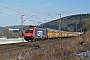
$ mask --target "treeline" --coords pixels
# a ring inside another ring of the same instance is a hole
[[[65,17],[64,17],[60,19],[53,20],[50,22],[43,24],[42,27],[46,27],[51,28],[58,29],[59,26],[61,26],[61,30],[73,32],[78,31],[80,32],[81,31],[85,32],[86,31],[90,30],[90,14],[79,14],[77,15],[73,15]],[[62,24],[59,25],[60,22]],[[60,21],[61,19],[61,22]]]
[[[17,32],[12,31],[7,29],[3,30],[5,31],[0,30],[0,37],[4,37],[9,39],[10,38],[18,38],[22,37],[22,35],[21,31]]]

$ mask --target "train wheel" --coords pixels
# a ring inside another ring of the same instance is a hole
[[[29,43],[29,40],[28,41]]]
[[[25,41],[29,41],[29,39],[25,39]]]
[[[32,40],[30,41],[33,42],[36,40],[34,39]]]
[[[35,41],[38,41],[38,39],[35,39]]]

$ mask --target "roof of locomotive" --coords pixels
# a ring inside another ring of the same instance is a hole
[[[37,26],[30,25],[27,27],[35,27]]]

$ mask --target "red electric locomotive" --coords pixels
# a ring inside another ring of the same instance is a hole
[[[27,26],[24,31],[24,39],[27,41],[35,39],[34,38],[34,34],[36,27],[34,26]]]
[[[36,28],[36,26],[27,26],[24,31],[24,39],[29,42],[31,40],[32,41],[40,39],[43,39],[47,37],[46,33],[46,29],[40,28]]]

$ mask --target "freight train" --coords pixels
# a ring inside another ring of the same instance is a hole
[[[58,38],[56,39],[66,37],[71,37],[80,36],[81,34],[82,33],[69,32],[57,30],[53,29],[45,28],[38,28],[35,26],[27,26],[24,31],[24,39],[29,42],[30,41],[42,40],[41,39],[43,40],[48,39],[53,39]]]

